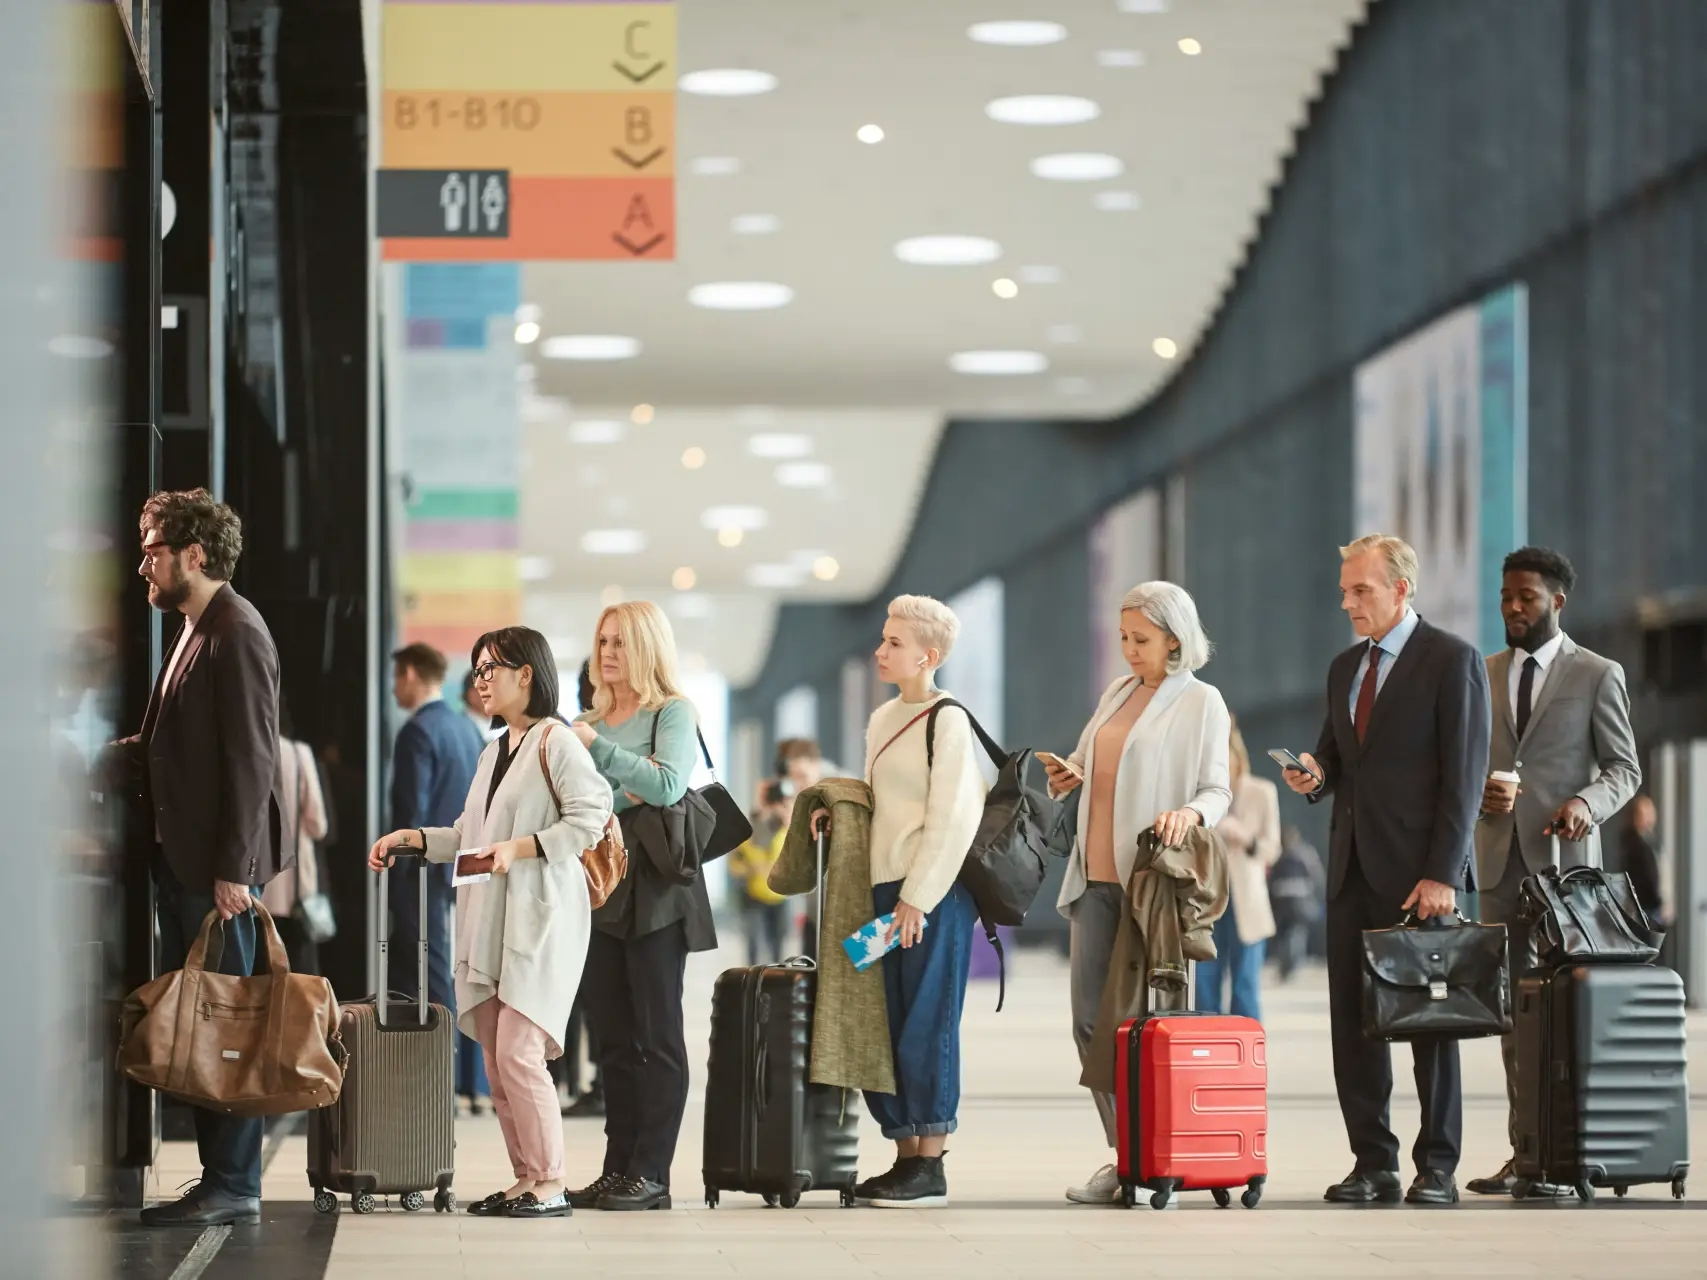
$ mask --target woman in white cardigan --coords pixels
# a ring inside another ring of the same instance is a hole
[[[1277,931],[1268,895],[1267,873],[1280,856],[1281,846],[1277,784],[1252,775],[1247,747],[1235,723],[1230,733],[1231,808],[1216,827],[1227,852],[1230,894],[1229,908],[1213,927],[1217,959],[1199,963],[1197,970],[1196,1009],[1217,1014],[1224,1008],[1223,987],[1231,982],[1231,1014],[1261,1020],[1260,987],[1267,941]]]
[[[479,851],[489,863],[492,879],[457,888],[454,969],[460,1028],[482,1046],[493,1101],[516,1179],[514,1186],[469,1206],[474,1215],[534,1218],[570,1214],[563,1176],[563,1135],[557,1096],[545,1063],[563,1053],[554,1029],[566,1027],[589,945],[590,903],[580,856],[600,840],[612,809],[612,792],[573,733],[557,722],[558,675],[545,637],[527,628],[510,627],[482,636],[472,652],[476,690],[488,715],[503,719],[507,731],[484,750],[462,816],[453,827],[397,831],[376,842],[369,863],[378,870],[397,847],[424,851],[429,862],[451,862],[459,852]]]
[[[1168,845],[1178,844],[1190,826],[1218,824],[1229,806],[1228,752],[1230,717],[1220,693],[1192,674],[1208,662],[1211,649],[1190,594],[1170,582],[1148,582],[1131,589],[1120,605],[1120,641],[1132,675],[1119,678],[1105,691],[1066,766],[1051,761],[1046,764],[1053,793],[1059,796],[1089,781],[1079,807],[1076,837],[1058,900],[1058,910],[1070,920],[1070,983],[1073,1032],[1082,1063],[1092,1037],[1140,833],[1152,829]],[[1107,1163],[1085,1185],[1068,1189],[1068,1199],[1081,1203],[1113,1203],[1119,1188],[1115,1166]],[[1117,1146],[1114,1098],[1097,1092],[1094,1097],[1109,1148]]]

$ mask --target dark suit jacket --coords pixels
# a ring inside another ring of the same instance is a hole
[[[214,880],[262,886],[295,861],[295,850],[283,847],[280,798],[275,794],[279,748],[279,663],[273,640],[257,609],[227,585],[210,600],[166,686],[164,677],[180,633],[173,636],[147,708],[141,733],[129,742],[145,756],[144,799],[158,831],[164,859],[178,881],[193,892],[211,892]]]
[[[485,741],[471,719],[439,699],[421,706],[399,731],[395,745],[391,794],[393,826],[401,829],[452,826],[463,813]]]
[[[1338,656],[1329,669],[1327,714],[1315,753],[1326,783],[1313,799],[1333,798],[1328,895],[1338,897],[1354,854],[1370,888],[1396,908],[1422,879],[1444,883],[1462,891],[1474,888],[1473,838],[1488,768],[1490,732],[1490,697],[1485,664],[1471,645],[1421,619],[1380,688],[1363,745],[1359,745],[1351,717],[1350,691],[1357,668],[1367,662],[1368,643],[1362,642]]]

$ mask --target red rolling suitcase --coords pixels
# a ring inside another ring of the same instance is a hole
[[[1260,1022],[1247,1018],[1177,1011],[1152,1013],[1123,1023],[1117,1037],[1117,1165],[1123,1206],[1134,1207],[1140,1187],[1150,1190],[1152,1208],[1164,1209],[1171,1194],[1180,1190],[1210,1190],[1220,1208],[1229,1206],[1232,1190],[1243,1187],[1242,1204],[1251,1209],[1259,1203],[1267,1173],[1266,1038]]]

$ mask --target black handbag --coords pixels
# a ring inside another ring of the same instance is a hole
[[[1469,924],[1458,912],[1421,922],[1409,913],[1398,927],[1363,931],[1363,1030],[1367,1037],[1389,1041],[1402,1041],[1431,1036],[1474,1038],[1511,1033],[1514,1027],[1506,925]]]
[[[713,781],[705,786],[688,790],[690,795],[696,795],[710,809],[713,819],[704,843],[697,851],[697,861],[701,865],[726,855],[752,837],[753,830],[748,817],[727,790],[715,776],[715,767],[702,733],[696,723],[696,737],[707,768],[713,772]],[[657,717],[652,724],[649,754],[655,758],[657,746]]]
[[[1661,937],[1652,927],[1625,873],[1584,866],[1563,873],[1555,866],[1525,880],[1520,887],[1519,919],[1531,928],[1540,964],[1549,968],[1580,961],[1607,963],[1650,963],[1657,959]]]

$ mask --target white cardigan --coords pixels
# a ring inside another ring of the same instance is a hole
[[[613,792],[569,727],[557,722],[546,744],[552,779],[562,803],[560,810],[553,802],[539,759],[540,736],[547,721],[528,729],[487,810],[486,800],[496,762],[508,735],[488,745],[482,754],[462,815],[454,827],[425,829],[429,862],[450,862],[457,851],[481,848],[507,839],[537,835],[545,857],[517,858],[507,874],[457,889],[454,967],[459,1029],[473,1037],[475,1007],[495,995],[545,1031],[549,1038],[548,1057],[561,1056],[560,1036],[567,1023],[584,965],[590,934],[590,902],[580,856],[599,841],[612,810]]]
[[[1121,755],[1114,796],[1113,835],[1117,873],[1123,886],[1131,875],[1137,857],[1137,839],[1161,813],[1188,806],[1198,811],[1206,828],[1221,822],[1230,803],[1229,776],[1230,715],[1218,690],[1184,671],[1166,677],[1130,730]],[[1096,733],[1139,685],[1125,676],[1109,685],[1069,760],[1082,769],[1088,789],[1093,770]],[[1070,917],[1072,904],[1085,892],[1088,882],[1085,851],[1091,803],[1086,793],[1079,806],[1076,837],[1058,899],[1059,913]]]
[[[1216,827],[1226,846],[1231,901],[1241,942],[1251,944],[1274,936],[1276,927],[1268,894],[1267,871],[1280,857],[1281,847],[1278,789],[1272,781],[1248,773],[1239,781],[1229,810]]]

